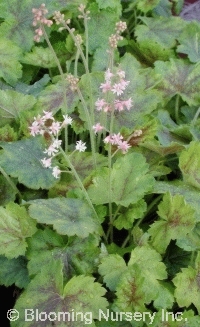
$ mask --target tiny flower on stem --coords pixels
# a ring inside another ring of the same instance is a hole
[[[30,127],[29,126],[30,132],[30,133],[32,136],[36,136],[36,135],[40,134],[41,130],[40,126],[37,121],[34,121]]]
[[[56,179],[59,178],[61,171],[58,167],[59,166],[55,166],[53,169],[52,173],[53,175]]]
[[[64,120],[61,126],[62,127],[66,127],[64,126],[71,125],[73,121],[73,120],[70,116],[66,115],[63,115]]]
[[[59,122],[53,122],[51,126],[50,125],[49,130],[50,134],[57,135],[61,128],[61,127]]]
[[[56,147],[52,144],[51,144],[48,149],[47,149],[43,152],[48,154],[48,156],[54,156],[58,151],[57,147]]]
[[[41,160],[42,163],[45,168],[47,168],[51,167],[51,162],[52,158],[45,158]]]
[[[120,141],[118,144],[118,149],[122,150],[122,153],[125,154],[131,146],[129,145],[127,141]]]
[[[104,127],[99,124],[101,123],[98,123],[92,127],[95,133],[96,134],[104,129]]]
[[[45,121],[49,119],[53,120],[54,121],[53,113],[49,111],[43,111],[44,114],[42,118],[44,122]]]
[[[87,147],[84,145],[87,143],[85,143],[80,140],[81,141],[77,141],[76,144],[76,148],[75,146],[76,150],[78,150],[80,152],[84,152],[85,151]]]

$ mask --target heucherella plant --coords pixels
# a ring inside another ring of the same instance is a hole
[[[112,0],[50,0],[41,4],[34,0],[11,0],[0,4],[1,19],[0,28],[0,257],[0,284],[15,287],[14,292],[17,296],[14,308],[15,320],[10,309],[7,314],[11,327],[65,327],[82,327],[86,325],[93,327],[196,327],[200,325],[200,276],[200,225],[199,221],[200,157],[200,67],[199,42],[200,24],[197,20],[185,21],[181,8],[184,1]]]

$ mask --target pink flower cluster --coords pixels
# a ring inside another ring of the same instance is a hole
[[[33,8],[32,11],[33,15],[34,13],[33,26],[38,26],[39,24],[39,29],[38,27],[35,31],[34,41],[36,42],[40,42],[40,39],[43,34],[42,24],[43,25],[47,25],[49,28],[53,23],[53,21],[52,20],[48,20],[45,16],[48,12],[49,11],[45,8],[45,4],[41,4],[40,8],[36,9],[37,8]]]
[[[122,99],[121,96],[123,95],[124,91],[130,82],[125,80],[125,72],[119,68],[114,75],[108,68],[105,73],[105,82],[100,85],[101,92],[106,94],[107,99],[112,99],[108,102],[105,98],[98,99],[95,103],[96,108],[98,111],[102,111],[106,113],[116,111],[120,112],[124,110],[130,110],[132,106],[132,99],[130,98],[127,100]],[[124,155],[131,146],[127,142],[123,140],[123,136],[120,133],[116,134],[109,135],[104,139],[104,143],[109,143],[113,145],[117,145],[117,148],[121,150]],[[93,127],[95,134],[105,129],[100,123],[96,123]],[[110,96],[107,96],[108,93],[110,93]]]
[[[125,78],[125,72],[119,69],[117,70],[116,74],[111,73],[111,72],[109,68],[105,73],[105,83],[100,84],[100,88],[102,91],[102,93],[106,93],[110,92],[115,95],[117,96],[121,96],[128,85],[129,85],[130,81],[126,81]],[[129,110],[132,106],[132,99],[130,98],[127,100],[123,100],[120,98],[118,98],[114,100],[114,109],[117,111],[122,111],[125,109]],[[107,102],[104,98],[100,99],[98,97],[98,99],[95,103],[95,105],[98,111],[104,110],[102,111],[106,112],[114,110],[113,109],[113,103],[111,104]]]
[[[32,124],[29,128],[30,130],[30,134],[33,136],[40,135],[38,134],[43,135],[45,131],[46,132],[52,135],[57,136],[62,128],[68,125],[71,125],[73,120],[72,119],[72,118],[67,115],[63,115],[64,121],[63,119],[62,125],[60,122],[56,122],[53,116],[52,112],[47,111],[43,111],[44,115],[42,117],[39,115],[36,117],[34,117],[34,120]],[[47,122],[48,120],[48,124]]]
[[[123,136],[119,133],[117,134],[109,135],[104,139],[104,143],[108,144],[109,143],[113,145],[117,145],[117,148],[122,151],[123,154],[125,154],[131,146],[129,145],[127,141],[123,141]]]

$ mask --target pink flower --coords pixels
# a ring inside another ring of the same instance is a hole
[[[104,139],[104,143],[107,143],[105,144],[111,143],[112,145],[112,139],[111,135],[109,135]]]
[[[114,145],[118,145],[121,141],[123,138],[123,136],[119,133],[117,134],[109,135],[104,139],[104,143],[111,143],[112,145],[116,144]]]
[[[29,126],[30,132],[30,134],[33,136],[37,135],[41,133],[41,129],[40,126],[37,121],[34,121],[30,127]]]
[[[110,81],[105,82],[107,83],[103,83],[100,85],[100,89],[101,88],[103,93],[105,93],[111,90],[111,86],[112,88]]]
[[[122,105],[124,105],[124,101],[116,100],[115,101],[114,105],[115,109],[115,110],[119,111],[123,111],[124,110],[124,106]]]
[[[128,141],[120,141],[118,144],[118,149],[122,150],[122,153],[125,154],[131,146],[126,142]]]
[[[92,127],[95,133],[96,134],[104,129],[104,127],[99,124],[101,123],[98,123]]]
[[[103,110],[105,112],[111,112],[112,111],[112,107],[108,104],[106,104]]]
[[[105,78],[106,82],[109,82],[111,78],[112,76],[113,78],[113,72],[112,74],[109,68],[108,68],[105,73]]]
[[[123,141],[123,136],[119,133],[117,134],[113,134],[112,137],[112,141],[113,143],[111,144],[117,144],[118,145],[121,141],[122,139]]]
[[[44,121],[48,119],[50,119],[54,120],[53,113],[48,111],[43,111],[44,114],[42,118],[43,120]]]
[[[114,93],[112,94],[117,94],[118,97],[119,95],[123,94],[124,88],[125,90],[123,83],[119,82],[121,83],[115,83],[112,88],[111,91]]]
[[[101,111],[106,104],[107,104],[104,99],[99,99],[95,102],[95,106],[96,106],[98,111]]]
[[[60,130],[61,127],[59,122],[53,122],[51,126],[49,128],[51,134],[56,135],[57,135]]]
[[[130,98],[127,100],[123,101],[124,104],[127,110],[131,110],[130,109],[132,106],[132,99]]]

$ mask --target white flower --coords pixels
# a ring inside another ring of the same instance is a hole
[[[43,152],[48,154],[48,156],[54,156],[58,151],[56,148],[54,144],[51,144],[48,149],[47,149]]]
[[[76,148],[75,146],[76,150],[78,150],[80,152],[84,152],[85,151],[87,147],[84,145],[87,143],[83,143],[81,140],[76,142]]]
[[[51,162],[52,158],[45,158],[41,160],[42,163],[45,168],[47,168],[51,167]]]
[[[59,166],[55,166],[53,169],[53,172],[52,173],[55,178],[59,178],[61,171],[58,167]]]
[[[64,120],[62,124],[62,127],[69,125],[71,125],[73,121],[73,120],[70,116],[66,115],[63,115]]]
[[[55,139],[52,144],[52,147],[57,148],[59,148],[62,142],[61,140]]]

